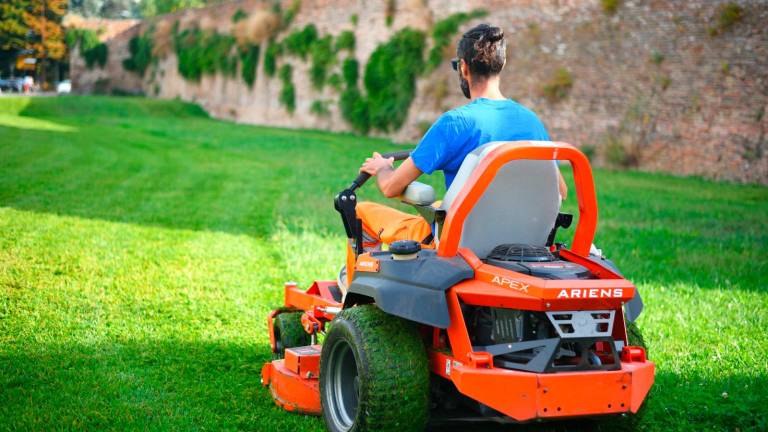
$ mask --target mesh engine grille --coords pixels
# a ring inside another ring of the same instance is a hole
[[[546,246],[541,246],[524,244],[504,244],[495,247],[489,255],[487,259],[495,259],[501,261],[534,262],[543,262],[554,261],[555,258]]]

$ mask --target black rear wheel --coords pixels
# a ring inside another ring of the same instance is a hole
[[[648,348],[645,341],[641,331],[636,322],[628,322],[626,326],[628,342],[628,345],[641,347],[645,349],[648,354]]]
[[[425,427],[428,415],[429,372],[426,353],[419,333],[414,323],[386,314],[372,304],[346,309],[336,316],[323,344],[320,365],[320,388],[324,419],[328,428],[331,432],[406,430],[421,430]]]
[[[304,331],[301,322],[301,317],[304,312],[285,312],[276,316],[273,321],[273,326],[275,339],[276,349],[273,355],[273,359],[283,359],[285,354],[285,349],[290,348],[310,345],[311,341],[310,335]]]

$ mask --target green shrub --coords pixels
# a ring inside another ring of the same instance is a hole
[[[260,45],[249,45],[240,49],[241,75],[244,81],[251,88],[255,82],[260,50]]]
[[[714,19],[715,23],[707,29],[710,36],[715,36],[723,33],[732,28],[737,23],[743,19],[744,15],[744,9],[738,4],[734,2],[729,2],[719,6]]]
[[[340,74],[336,73],[332,73],[328,78],[327,83],[332,87],[337,90],[341,90],[343,84],[343,80]]]
[[[186,80],[199,81],[202,75],[215,74],[217,71],[229,76],[234,76],[237,69],[237,58],[233,49],[235,45],[235,39],[230,35],[204,32],[198,29],[188,29],[173,36],[178,60],[178,71]]]
[[[347,87],[342,94],[339,101],[339,107],[343,116],[350,124],[355,131],[366,135],[370,129],[368,103],[363,97],[358,87]]]
[[[451,44],[453,38],[461,25],[473,19],[486,16],[488,12],[482,9],[476,9],[468,13],[461,12],[453,14],[442,20],[436,22],[432,30],[433,46],[429,53],[427,65],[427,72],[434,70],[441,64],[444,59],[446,50]]]
[[[336,62],[336,53],[333,47],[333,39],[329,34],[324,37],[316,40],[311,47],[311,55],[310,78],[314,88],[321,90],[325,82],[329,67]]]
[[[92,48],[88,50],[82,51],[83,58],[85,59],[86,65],[88,69],[92,68],[97,64],[103,68],[106,63],[108,56],[108,46],[104,43],[100,43]]]
[[[282,50],[282,45],[276,41],[272,40],[265,51],[264,60],[264,71],[266,75],[270,77],[274,77],[277,69],[277,57],[281,54]]]
[[[337,37],[336,46],[336,50],[339,51],[345,49],[350,51],[354,51],[356,43],[356,40],[354,32],[348,30],[343,32]]]
[[[586,144],[581,146],[580,145],[579,149],[587,158],[590,162],[594,161],[595,153],[596,153],[596,149],[594,145]]]
[[[290,114],[295,111],[295,88],[292,82],[292,74],[293,72],[291,64],[285,64],[280,68],[279,77],[282,82],[282,88],[279,96],[279,100]]]
[[[243,9],[238,8],[236,12],[233,14],[231,19],[233,23],[236,23],[248,17],[247,13],[242,10]]]
[[[620,5],[621,0],[601,0],[601,5],[604,13],[611,15],[616,13]]]
[[[671,77],[667,76],[663,76],[658,79],[659,84],[662,90],[666,90],[671,84],[672,82]]]
[[[287,52],[298,56],[303,59],[305,59],[315,41],[318,39],[318,31],[314,24],[308,24],[301,30],[295,31],[287,36],[282,42]]]
[[[123,60],[123,68],[129,71],[132,71],[143,77],[144,74],[147,68],[152,61],[152,48],[153,46],[152,31],[147,31],[134,37],[129,41],[129,45],[128,45],[130,56]]]
[[[357,26],[358,22],[358,15],[356,14],[352,14],[350,17],[350,22],[351,22],[353,26]]]
[[[609,134],[606,138],[605,151],[605,159],[611,166],[622,168],[627,168],[636,167],[639,162],[639,155],[636,149],[624,142],[622,138],[613,134]]]
[[[359,63],[354,57],[350,57],[345,59],[342,65],[342,72],[344,81],[348,87],[356,86],[359,78]]]
[[[552,102],[557,102],[567,97],[573,85],[573,75],[565,68],[561,67],[556,70],[550,80],[544,83],[541,89],[543,94]]]
[[[328,108],[328,102],[321,100],[316,100],[312,102],[310,108],[310,112],[318,116],[322,117],[326,117],[330,115],[330,112]]]
[[[657,66],[661,65],[665,59],[665,57],[661,52],[657,51],[653,51],[650,59],[653,64]]]
[[[388,42],[377,47],[372,54],[366,66],[364,77],[364,83],[367,94],[370,127],[386,132],[400,128],[407,116],[409,107],[415,95],[416,85],[416,78],[422,71],[424,67],[424,60],[425,36],[422,32],[406,28],[396,33]]]
[[[415,95],[416,78],[424,68],[425,35],[421,32],[407,28],[398,32],[387,42],[377,47],[372,54],[366,66],[363,82],[368,96],[362,94],[357,85],[357,61],[352,58],[346,59],[342,66],[346,87],[340,98],[339,105],[342,115],[357,132],[366,133],[372,128],[386,132],[400,128],[407,117],[410,105]]]

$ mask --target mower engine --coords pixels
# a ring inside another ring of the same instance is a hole
[[[490,352],[494,355],[494,367],[541,373],[592,370],[615,370],[620,368],[619,353],[625,343],[612,339],[615,310],[569,311],[546,312],[464,305],[462,309],[474,350]],[[547,247],[519,244],[505,244],[496,247],[484,262],[488,264],[545,279],[582,280],[595,278],[587,269],[579,264],[557,259]]]
[[[542,246],[519,244],[503,244],[494,248],[485,261],[488,264],[525,274],[545,279],[577,280],[592,279],[595,277],[586,268],[581,265],[557,259],[547,247]]]

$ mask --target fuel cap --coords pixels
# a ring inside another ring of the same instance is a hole
[[[394,260],[406,260],[415,259],[417,253],[421,250],[421,246],[419,242],[412,240],[398,240],[389,245],[389,250],[392,254]]]

